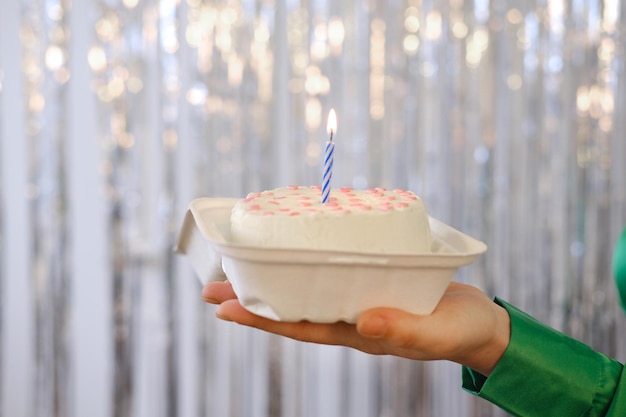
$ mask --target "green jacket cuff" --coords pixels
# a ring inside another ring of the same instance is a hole
[[[605,416],[608,410],[616,405],[611,402],[615,399],[624,404],[623,398],[626,394],[626,382],[618,389],[623,366],[620,363],[594,351],[588,346],[541,323],[506,302],[496,298],[496,302],[508,311],[511,321],[511,340],[503,356],[488,378],[466,367],[462,369],[463,388],[497,405],[515,416],[525,417],[542,416]]]

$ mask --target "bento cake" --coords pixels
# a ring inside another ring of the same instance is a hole
[[[328,203],[321,203],[321,188],[317,186],[289,186],[250,194],[235,204],[231,214],[231,239],[233,243],[246,246],[272,248],[325,250],[370,253],[402,254],[429,253],[431,240],[427,212],[421,199],[412,192],[399,189],[389,190],[382,188],[359,190],[346,187],[332,190]]]

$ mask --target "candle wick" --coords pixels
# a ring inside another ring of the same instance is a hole
[[[333,138],[334,131],[332,130],[330,130],[330,142],[332,142]]]

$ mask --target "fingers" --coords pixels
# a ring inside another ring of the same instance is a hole
[[[215,304],[219,304],[225,301],[236,298],[236,296],[231,284],[227,281],[222,282],[211,282],[204,286],[202,290],[202,297],[204,301],[210,303]]]
[[[231,321],[301,341],[328,344],[340,344],[355,343],[350,339],[355,337],[356,333],[353,326],[343,323],[324,324],[307,322],[280,322],[268,319],[252,313],[241,305],[230,283],[226,282],[211,282],[203,287],[202,296],[204,301],[219,305],[215,315],[222,320]]]
[[[357,344],[359,337],[354,326],[343,322],[326,324],[303,321],[299,322],[280,322],[265,318],[252,313],[243,307],[238,299],[229,281],[222,282],[210,282],[202,288],[202,297],[204,301],[219,305],[215,315],[222,320],[231,321],[301,341],[335,345],[340,344],[350,346]]]
[[[305,321],[295,322],[280,322],[265,318],[254,314],[242,307],[238,300],[228,300],[221,303],[216,312],[217,317],[224,320],[236,322],[239,324],[263,330],[275,334],[283,336],[300,341],[322,344],[351,346],[356,347],[359,343],[360,337],[355,330],[355,326],[344,322],[332,323],[314,323]]]

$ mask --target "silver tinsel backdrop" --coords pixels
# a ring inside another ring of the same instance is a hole
[[[170,252],[188,202],[198,196],[243,197],[246,193],[289,184],[320,184],[326,115],[333,106],[338,116],[333,186],[407,188],[421,195],[432,215],[489,244],[489,253],[455,277],[508,300],[540,319],[622,361],[626,359],[626,321],[619,308],[610,270],[611,249],[626,221],[626,8],[617,0],[379,0],[338,2],[326,0],[3,0],[0,16],[0,241],[0,415],[10,417],[144,417],[305,417],[504,416],[502,411],[461,391],[459,366],[447,363],[420,363],[389,357],[373,357],[342,348],[303,344],[215,320],[213,307],[200,301],[200,286],[185,260]]]

